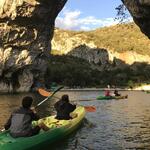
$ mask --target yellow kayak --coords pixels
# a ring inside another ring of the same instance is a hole
[[[80,124],[85,116],[85,108],[81,106],[78,106],[71,115],[75,118],[68,120],[59,120],[55,119],[55,116],[52,116],[41,119],[33,122],[33,125],[37,125],[38,123],[43,122],[50,128],[48,131],[45,131],[41,130],[39,134],[31,137],[27,137],[13,138],[9,135],[9,131],[5,131],[0,134],[0,150],[38,150],[44,149],[45,146],[49,145],[54,142],[64,138],[64,137],[72,132],[77,129],[77,128]]]

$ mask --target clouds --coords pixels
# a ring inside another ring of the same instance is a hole
[[[72,11],[70,11],[66,9],[64,9],[64,12],[63,10],[62,15],[56,18],[55,26],[63,29],[72,30],[90,30],[101,27],[113,25],[118,24],[119,22],[118,20],[114,20],[114,18],[97,19],[97,18],[93,16],[81,17],[82,12],[78,10]],[[131,18],[128,19],[131,21]]]

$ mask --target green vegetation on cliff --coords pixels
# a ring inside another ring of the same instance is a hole
[[[87,32],[87,34],[89,38],[89,40],[94,40],[97,46],[100,47],[104,47],[107,49],[111,49],[118,52],[133,51],[134,51],[140,54],[149,54],[150,56],[150,42],[148,38],[143,34],[141,32],[139,28],[134,23],[130,23],[128,24],[120,24],[115,26],[102,28],[89,32]]]
[[[83,40],[87,43],[93,42],[97,47],[98,48],[104,48],[109,50],[113,50],[118,52],[133,51],[137,52],[137,53],[145,55],[145,54],[150,55],[150,42],[148,38],[143,34],[141,32],[138,26],[137,26],[133,23],[129,23],[127,24],[119,24],[114,26],[101,28],[95,30],[84,32],[86,31],[79,31],[81,32],[76,31],[60,30],[60,29],[55,32],[54,36],[54,40],[55,40],[57,44],[57,40],[58,41],[61,43],[62,47],[66,44],[66,40],[69,39],[72,39],[72,42],[68,44],[72,44],[72,48],[75,44],[76,47],[76,43],[80,43],[82,41],[78,41],[81,39],[83,42]],[[57,51],[57,54],[62,53],[64,53],[54,50],[53,49],[52,53],[56,53]],[[64,39],[65,38],[66,38],[68,39]]]
[[[141,33],[140,29],[133,23],[127,24],[121,24],[109,27],[100,28],[95,30],[86,32],[84,31],[71,31],[61,30],[57,29],[54,34],[55,48],[52,52],[56,56],[51,56],[49,63],[48,71],[46,77],[46,82],[49,83],[55,82],[61,84],[71,87],[104,87],[108,84],[119,86],[133,86],[136,84],[150,83],[150,65],[145,63],[136,62],[131,65],[125,64],[125,62],[118,58],[110,64],[101,64],[90,63],[87,61],[80,58],[75,57],[71,56],[63,55],[70,50],[74,49],[80,45],[88,43],[95,46],[100,49],[103,48],[109,51],[110,50],[116,52],[116,51],[120,53],[128,51],[132,51],[144,55],[150,55],[150,41],[145,35]],[[60,49],[64,49],[60,51],[57,50],[57,46]],[[61,55],[63,56],[58,56],[57,54]],[[122,67],[119,66],[122,65]]]
[[[57,56],[51,56],[51,59],[49,60],[49,64],[46,76],[45,75],[47,86],[47,88],[50,88],[50,83],[55,82],[58,84],[62,84],[66,86],[73,87],[104,87],[109,84],[111,85],[122,86],[133,86],[136,84],[149,83],[150,81],[150,65],[149,65],[145,63],[136,63],[130,66],[128,65],[123,69],[117,69],[110,71],[107,70],[99,71],[95,69],[92,69],[91,64],[89,63],[85,60],[71,56],[67,56],[63,55],[64,56],[59,56],[55,55]]]

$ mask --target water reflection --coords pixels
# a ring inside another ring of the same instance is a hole
[[[95,113],[87,113],[83,123],[79,129],[79,130],[70,135],[69,137],[60,142],[58,148],[58,143],[50,146],[46,150],[54,149],[52,150],[69,150],[73,149],[78,150],[115,150],[134,149],[132,150],[139,149],[146,149],[146,150],[150,149],[150,95],[143,92],[121,92],[123,95],[128,94],[129,99],[125,100],[114,100],[104,101],[92,100],[96,98],[102,92],[98,92],[88,91],[89,92],[83,91],[85,92],[58,92],[57,97],[61,97],[62,94],[69,94],[71,100],[84,99],[90,100],[92,101],[77,101],[78,104],[92,106],[94,105],[97,109]],[[13,109],[19,106],[22,98],[25,94],[20,95],[4,95],[0,96],[0,108],[1,112],[0,125],[1,127],[9,116]],[[45,117],[54,113],[53,105],[58,100],[53,98],[53,99],[46,102],[39,106],[38,111],[41,117]],[[35,106],[39,102],[45,98],[37,94],[33,94],[27,93],[35,98],[34,104]]]

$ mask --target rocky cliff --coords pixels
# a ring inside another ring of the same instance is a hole
[[[54,22],[56,17],[65,4],[67,0],[0,0],[0,92],[12,92],[29,91],[33,87],[44,84],[44,75],[46,68],[47,59],[49,56],[49,51],[51,48],[51,40],[53,36],[54,26]],[[146,35],[150,38],[150,27],[149,29],[150,21],[150,0],[122,0],[129,10],[133,18],[136,23]],[[71,44],[70,42],[71,37],[66,43],[69,52],[70,45],[73,45],[73,49],[78,46],[75,41],[76,39],[72,38]],[[91,37],[90,42],[83,42],[79,45],[86,43],[88,47],[93,48],[97,48],[97,44],[93,43]],[[80,38],[83,41],[79,34],[77,38],[80,42]],[[101,47],[102,49],[106,49],[105,47]],[[59,46],[54,42],[57,47]],[[147,43],[146,46],[149,47]],[[59,47],[60,49],[63,47]]]
[[[120,68],[120,69],[124,69],[126,66],[131,65],[137,62],[140,63],[145,63],[150,64],[150,56],[146,55],[137,54],[136,52],[132,51],[128,51],[120,53],[105,49],[95,48],[91,48],[85,45],[81,45],[75,48],[67,54],[69,55],[84,59],[88,61],[89,63],[94,64],[94,68],[96,64],[98,66],[94,69],[98,69],[99,71],[108,70],[112,70]]]
[[[67,0],[1,0],[0,3],[0,92],[15,92],[28,91],[32,88],[40,84],[44,84],[44,73],[46,69],[46,61],[49,56],[49,51],[51,48],[51,40],[53,36],[54,24],[55,19],[58,14],[63,7]]]
[[[133,17],[134,22],[139,26],[142,32],[150,38],[150,27],[149,29],[150,25],[150,0],[122,0],[122,1],[128,9],[131,14]]]
[[[52,50],[57,51],[57,54],[66,54],[73,55],[73,56],[85,59],[90,63],[99,64],[100,67],[101,65],[101,70],[105,68],[111,68],[113,67],[108,64],[115,64],[116,67],[122,68],[122,64],[124,67],[124,64],[131,65],[136,62],[145,62],[149,64],[150,62],[150,55],[149,51],[150,47],[150,43],[148,38],[140,32],[139,28],[133,23],[129,23],[131,24],[118,25],[110,27],[102,28],[87,32],[78,32],[56,29],[55,28],[54,37],[52,41]]]

